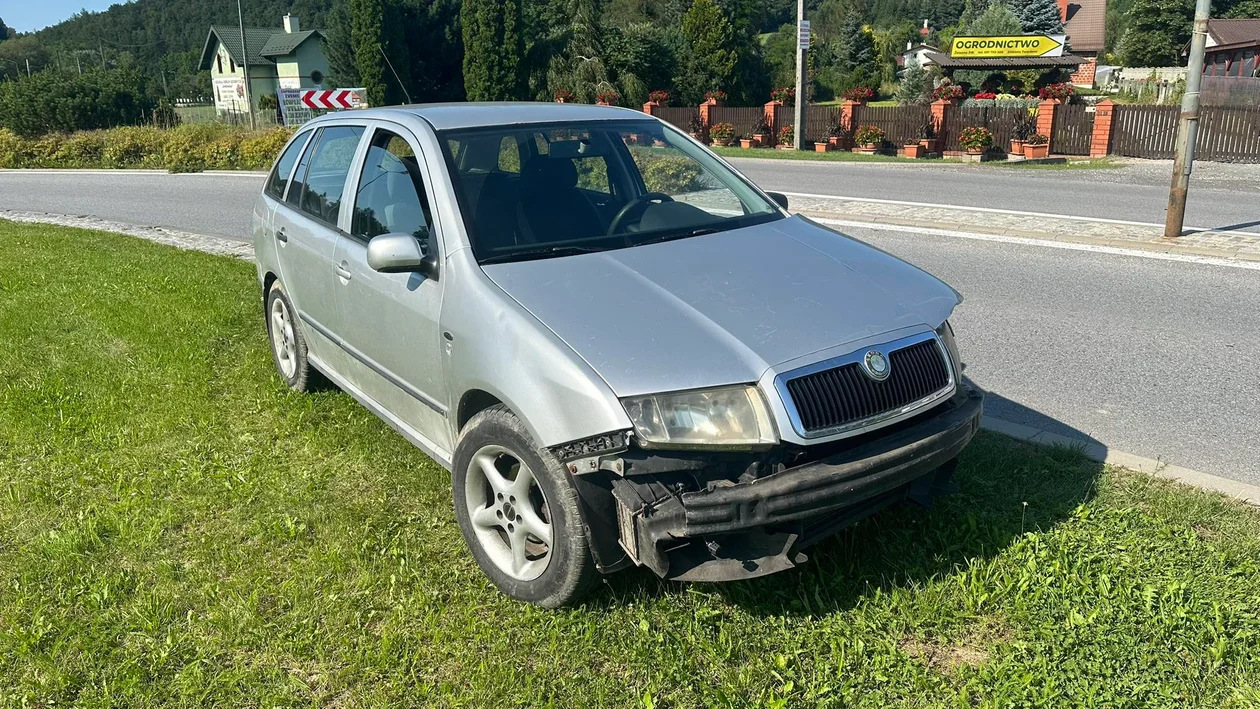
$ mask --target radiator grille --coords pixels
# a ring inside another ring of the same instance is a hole
[[[895,411],[940,391],[950,383],[948,364],[935,340],[928,340],[889,352],[890,374],[885,381],[877,381],[868,376],[857,362],[787,380],[786,386],[805,434],[848,425]]]

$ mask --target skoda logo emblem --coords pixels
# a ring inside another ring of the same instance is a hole
[[[887,379],[891,371],[890,364],[886,356],[882,353],[875,350],[871,350],[866,353],[862,362],[866,374],[875,380],[880,381]]]

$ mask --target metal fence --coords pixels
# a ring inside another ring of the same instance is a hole
[[[1123,156],[1154,159],[1170,159],[1174,155],[1177,124],[1180,108],[1176,106],[1158,106],[1118,105],[1114,108],[1111,144],[1111,153]]]
[[[664,121],[673,125],[683,131],[688,131],[689,125],[693,119],[698,119],[700,110],[696,107],[677,107],[663,106],[656,108],[653,115]]]
[[[932,120],[930,106],[908,106],[882,107],[860,106],[854,109],[854,126],[875,126],[885,131],[885,141],[895,147],[917,142],[921,139],[924,126]]]
[[[715,106],[710,113],[710,119],[713,124],[720,123],[729,123],[733,126],[735,138],[749,138],[755,131],[757,125],[764,119],[765,113],[763,107],[735,107]]]

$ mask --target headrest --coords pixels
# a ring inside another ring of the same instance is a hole
[[[543,186],[550,188],[571,188],[577,186],[578,178],[576,167],[571,159],[563,158],[551,158],[547,156],[536,156],[528,162],[522,175],[527,189],[536,190]]]

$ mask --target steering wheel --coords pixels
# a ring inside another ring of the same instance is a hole
[[[607,233],[608,237],[616,234],[624,221],[626,221],[630,214],[644,210],[652,202],[661,203],[674,201],[670,195],[657,192],[647,192],[631,200],[621,208],[612,221]]]

